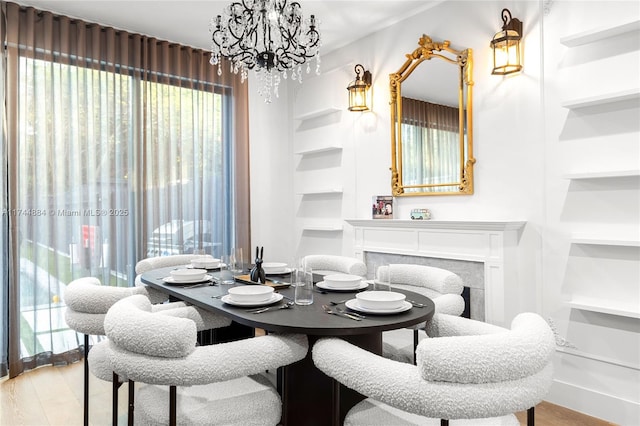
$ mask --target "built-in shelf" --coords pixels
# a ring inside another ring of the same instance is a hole
[[[327,223],[329,224],[305,224],[302,229],[305,231],[331,232],[339,232],[343,231],[343,226],[340,224],[333,224]]]
[[[307,113],[302,114],[295,116],[295,120],[302,120],[300,121],[316,118],[334,113],[342,110],[342,108],[334,107],[329,107],[323,109],[311,111]]]
[[[640,247],[640,240],[631,238],[619,238],[605,237],[597,235],[579,234],[573,234],[571,241],[574,244],[597,245],[613,246],[632,247]]]
[[[640,20],[636,20],[622,24],[609,27],[594,29],[580,33],[566,36],[560,39],[560,43],[568,47],[575,47],[586,44],[591,43],[608,38],[635,31],[640,31]]]
[[[633,169],[631,170],[603,171],[591,172],[581,172],[569,173],[563,176],[565,177],[563,178],[575,180],[582,179],[593,179],[608,178],[627,177],[640,176],[640,169]]]
[[[333,151],[338,151],[343,149],[341,145],[331,145],[321,146],[303,149],[301,149],[295,152],[295,154],[300,155],[312,154],[317,153]]]
[[[298,195],[311,195],[332,194],[340,194],[343,192],[342,188],[325,188],[323,189],[307,190],[299,192],[298,191]]]
[[[637,299],[630,302],[612,301],[611,300],[581,297],[576,297],[571,300],[566,302],[566,305],[576,309],[613,315],[634,318],[640,318],[640,304],[637,303]]]
[[[562,107],[570,109],[576,109],[590,107],[629,100],[640,99],[640,88],[634,88],[628,90],[617,92],[603,94],[594,96],[571,100],[563,102]]]

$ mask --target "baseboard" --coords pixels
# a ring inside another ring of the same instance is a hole
[[[622,425],[633,425],[637,424],[640,417],[640,402],[625,400],[615,396],[580,387],[572,384],[555,380],[551,388],[550,392],[545,399],[546,401],[610,422]]]

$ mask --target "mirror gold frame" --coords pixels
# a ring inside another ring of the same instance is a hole
[[[460,51],[451,48],[448,39],[441,43],[435,42],[427,35],[423,35],[418,42],[419,46],[411,54],[406,54],[407,60],[397,72],[390,75],[390,100],[391,122],[391,164],[392,192],[394,196],[453,195],[470,195],[474,193],[473,176],[473,166],[476,161],[473,155],[473,112],[472,103],[473,71],[472,48]],[[459,147],[459,173],[457,181],[441,183],[429,183],[413,185],[403,185],[402,142],[402,84],[420,64],[433,58],[445,61],[456,66],[459,72],[458,85]],[[444,188],[444,192],[435,190]],[[447,191],[446,187],[454,187]]]

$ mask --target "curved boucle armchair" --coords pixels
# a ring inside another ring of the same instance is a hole
[[[390,360],[368,352],[342,340],[334,338],[321,339],[313,346],[313,361],[319,369],[346,386],[369,397],[349,410],[344,425],[379,425],[383,424],[406,425],[428,424],[428,419],[475,419],[468,424],[481,424],[479,418],[490,424],[519,424],[511,413],[529,409],[533,419],[533,409],[547,394],[552,382],[552,356],[556,345],[552,330],[538,314],[525,313],[517,316],[512,322],[510,330],[472,320],[441,314],[434,315],[433,326],[428,327],[428,332],[449,337],[435,337],[422,340],[417,349],[417,366]]]
[[[464,312],[465,302],[461,295],[464,287],[463,282],[460,276],[448,270],[431,266],[410,264],[393,264],[378,267],[376,274],[376,279],[388,283],[389,269],[391,274],[391,287],[416,292],[432,299],[435,306],[435,312],[458,316]],[[413,331],[413,346],[405,345],[402,338],[398,339],[394,337],[401,331],[393,331],[384,333],[384,355],[389,358],[409,362],[415,361],[414,354],[418,344],[418,332],[426,327],[426,323],[421,323],[410,327]]]
[[[342,273],[356,275],[365,277],[367,273],[366,265],[358,259],[344,256],[330,255],[306,255],[303,260],[304,264],[312,269],[313,272],[325,275],[336,273]]]
[[[109,339],[111,352],[110,360],[115,372],[138,382],[147,383],[136,392],[135,424],[150,425],[166,424],[177,420],[180,424],[197,425],[221,424],[230,425],[276,425],[281,419],[281,403],[279,395],[262,373],[303,359],[308,351],[307,337],[303,335],[284,335],[272,334],[227,343],[205,346],[196,346],[196,326],[192,320],[153,313],[150,302],[144,297],[132,296],[116,303],[109,311],[105,320],[105,330]]]
[[[191,260],[202,257],[205,255],[187,254],[180,254],[176,255],[162,256],[149,257],[141,260],[136,263],[135,270],[136,276],[134,280],[134,285],[137,287],[146,287],[148,292],[149,297],[152,303],[161,303],[167,300],[167,295],[155,289],[147,287],[145,285],[141,280],[141,274],[150,270],[168,267],[186,265],[190,264]]]
[[[65,315],[65,320],[69,328],[84,334],[84,360],[83,409],[84,424],[88,425],[89,411],[89,370],[98,377],[111,382],[112,373],[105,359],[104,347],[98,348],[94,344],[95,354],[94,361],[89,362],[89,335],[104,336],[104,320],[107,311],[116,301],[134,294],[147,295],[146,288],[129,288],[102,286],[99,279],[92,277],[84,277],[72,281],[66,286],[63,295],[63,299],[66,306]],[[117,394],[114,389],[113,397],[117,399]],[[112,416],[116,417],[118,413],[114,412]]]
[[[66,306],[65,315],[66,324],[72,329],[84,334],[84,411],[85,423],[88,422],[88,413],[89,371],[97,378],[107,381],[113,381],[113,371],[109,359],[108,341],[104,340],[92,346],[90,351],[89,335],[100,336],[105,335],[104,322],[108,310],[116,302],[132,295],[138,295],[148,299],[149,295],[147,287],[124,287],[102,286],[99,279],[92,277],[85,277],[74,280],[67,285],[64,291],[63,298]],[[157,304],[152,306],[152,310],[166,315],[191,318],[199,330],[206,330],[230,325],[231,321],[226,317],[211,312],[188,306],[183,302],[171,302],[173,303]],[[113,399],[117,402],[117,383],[114,382]],[[116,404],[112,415],[117,418]],[[119,378],[120,382],[127,378]]]

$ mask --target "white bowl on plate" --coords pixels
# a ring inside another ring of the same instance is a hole
[[[211,257],[203,257],[201,258],[196,258],[191,260],[191,264],[193,268],[212,269],[220,267],[220,259],[215,258]]]
[[[203,280],[205,275],[208,271],[205,269],[193,269],[182,268],[176,269],[170,272],[171,277],[177,282],[186,281],[190,281]]]
[[[403,306],[406,296],[401,293],[389,291],[367,291],[356,294],[356,298],[358,305],[366,309],[377,310],[386,310],[397,309]]]
[[[354,288],[358,286],[362,281],[362,277],[357,275],[345,274],[332,274],[323,276],[323,280],[326,286],[329,287],[338,289],[343,288]]]
[[[267,273],[283,273],[286,271],[287,263],[275,262],[264,262],[262,265],[263,270]]]
[[[231,300],[240,303],[258,303],[267,301],[272,298],[274,290],[273,287],[261,285],[249,285],[245,286],[239,286],[230,288],[228,291]]]

